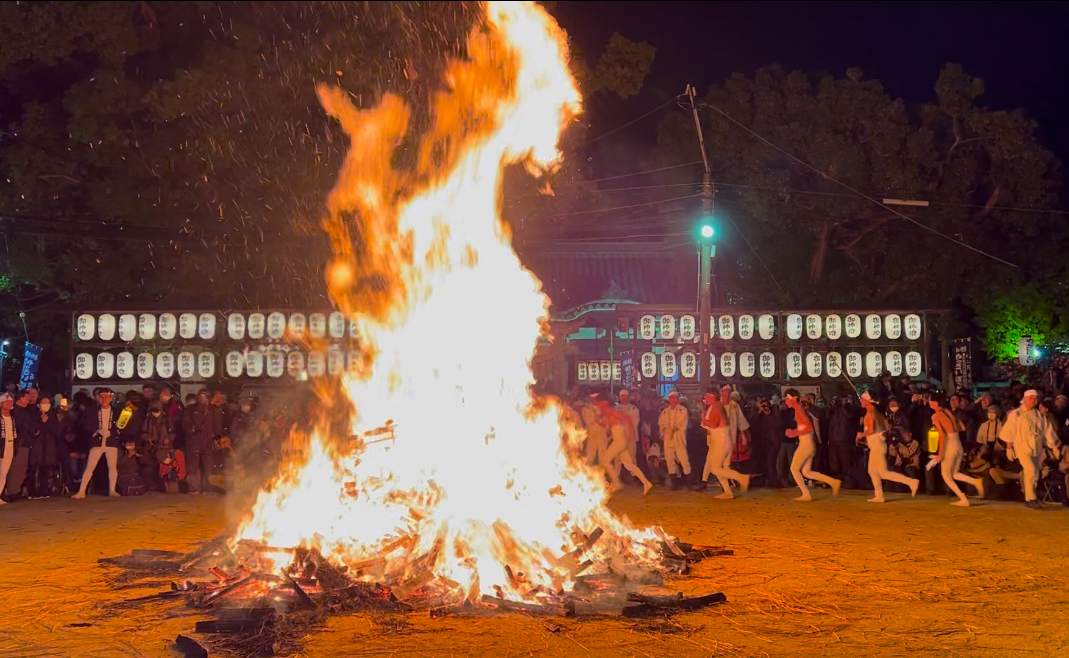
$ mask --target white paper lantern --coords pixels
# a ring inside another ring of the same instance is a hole
[[[711,378],[716,376],[717,370],[718,358],[715,353],[709,352],[709,367],[710,371],[709,376]]]
[[[141,314],[138,318],[138,334],[141,340],[152,340],[155,338],[157,323],[155,315],[149,314]]]
[[[685,341],[693,341],[696,336],[696,321],[694,317],[690,315],[685,315],[680,318],[680,337]]]
[[[163,379],[169,379],[174,375],[175,369],[175,358],[173,354],[169,352],[162,352],[156,355],[156,370],[157,376]]]
[[[1034,340],[1031,336],[1023,336],[1018,343],[1018,360],[1020,365],[1028,367],[1034,365],[1036,361],[1036,344]]]
[[[94,338],[96,331],[96,322],[94,316],[90,314],[81,314],[76,321],[76,334],[79,341],[88,341]]]
[[[151,379],[153,376],[155,368],[155,359],[152,353],[146,352],[142,352],[137,355],[137,361],[136,366],[138,377],[142,379]]]
[[[195,315],[191,313],[184,313],[179,316],[178,324],[179,326],[179,336],[183,339],[187,340],[192,339],[196,336],[197,326],[197,319]]]
[[[307,370],[311,377],[319,377],[326,373],[326,356],[324,352],[320,351],[313,351],[308,356]],[[325,327],[325,317],[324,319],[324,329]]]
[[[117,375],[123,379],[131,379],[135,372],[135,359],[132,353],[123,351],[116,356],[115,366]]]
[[[787,376],[791,379],[797,379],[801,377],[803,372],[803,360],[802,355],[798,352],[791,352],[787,354],[786,361],[786,370]]]
[[[845,317],[844,324],[844,330],[847,337],[852,339],[860,337],[862,329],[860,316],[856,314],[850,314]]]
[[[358,351],[352,351],[347,353],[347,368],[348,372],[355,375],[361,372],[363,365],[363,361],[362,354]]]
[[[189,352],[181,352],[177,358],[177,368],[178,374],[181,379],[190,379],[194,377],[196,370],[196,360],[194,355]]]
[[[256,340],[262,339],[264,335],[266,326],[266,321],[265,316],[261,313],[253,313],[249,315],[247,323],[247,331],[249,338]]]
[[[923,331],[923,327],[920,316],[916,314],[909,314],[904,319],[904,333],[907,340],[914,341],[920,339]]]
[[[349,336],[355,339],[359,339],[360,335],[358,315],[354,313],[350,315],[349,322]]]
[[[198,334],[201,339],[208,340],[214,338],[216,329],[216,318],[214,314],[204,313],[199,316],[198,327]]]
[[[902,373],[904,368],[903,359],[901,353],[897,351],[891,351],[886,354],[885,359],[886,369],[890,372],[893,377],[899,377]]]
[[[647,352],[642,354],[641,358],[640,367],[641,376],[645,379],[652,379],[656,377],[657,371],[657,362],[656,355],[652,352]]]
[[[77,379],[83,380],[87,380],[92,378],[94,371],[94,359],[92,355],[88,353],[80,353],[76,356],[75,363],[75,375]]]
[[[821,339],[822,329],[822,324],[821,317],[816,314],[808,314],[805,321],[807,339],[816,340]]]
[[[322,338],[326,336],[327,328],[327,324],[326,315],[322,313],[314,313],[309,316],[309,332],[313,338]]]
[[[172,340],[175,338],[177,331],[177,320],[173,313],[164,313],[160,315],[158,328],[160,338],[163,340]]]
[[[595,361],[587,363],[587,372],[588,382],[596,383],[601,381],[599,364]]]
[[[673,340],[675,337],[676,324],[675,317],[671,315],[662,315],[660,318],[660,328],[661,338],[665,340]]]
[[[718,335],[725,340],[732,340],[734,337],[734,322],[732,316],[726,315],[719,317],[718,324]]]
[[[102,314],[97,321],[98,334],[99,340],[109,341],[114,339],[116,330],[116,320],[114,315],[110,314]]]
[[[743,340],[752,340],[754,333],[754,319],[752,315],[741,315],[738,319],[739,338]]]
[[[264,354],[256,350],[248,350],[245,354],[245,370],[248,377],[258,378],[262,376],[264,365]]]
[[[815,352],[811,352],[806,355],[806,373],[809,378],[818,378],[822,375],[823,358],[821,354]]]
[[[347,323],[344,314],[337,312],[330,313],[329,322],[329,328],[330,336],[335,339],[340,339],[345,337],[346,325]]]
[[[686,351],[681,354],[680,359],[680,365],[681,375],[685,378],[694,378],[697,373],[697,367],[698,359],[697,355],[693,352]]]
[[[923,367],[921,354],[915,351],[910,351],[905,356],[905,373],[911,377],[920,376],[923,370]]]
[[[118,332],[120,340],[126,342],[133,341],[137,335],[137,318],[131,314],[124,314],[119,316],[118,325]]]
[[[277,349],[271,348],[266,352],[266,363],[268,376],[272,378],[277,378],[282,376],[285,370],[286,361],[286,357],[284,353]],[[268,324],[270,328],[270,319]]]
[[[243,374],[245,359],[242,353],[237,351],[229,351],[226,357],[226,372],[228,377],[235,378],[239,377]]]
[[[770,352],[763,352],[760,356],[759,363],[760,373],[763,378],[771,378],[775,376],[776,368],[775,364],[776,362],[775,355]]]
[[[866,366],[866,371],[868,376],[873,378],[878,377],[882,374],[883,368],[882,355],[878,352],[869,352],[866,356],[865,360]]]
[[[339,376],[343,374],[345,369],[345,356],[340,346],[334,344],[328,352],[327,357],[327,371],[330,376]]]
[[[228,335],[231,340],[239,341],[244,339],[246,332],[246,321],[244,316],[239,313],[232,313],[227,318],[227,329]]]
[[[675,377],[677,373],[677,365],[675,353],[665,351],[661,356],[661,371],[664,378],[671,379]]]
[[[653,315],[645,315],[640,318],[639,325],[639,338],[642,340],[653,340],[656,333],[656,323]]]
[[[762,314],[758,320],[758,330],[760,338],[767,341],[772,339],[775,334],[775,319],[773,315],[769,314]]]
[[[882,318],[876,314],[869,314],[865,320],[865,330],[867,338],[872,340],[876,340],[882,337]]]
[[[841,354],[837,352],[829,352],[825,358],[825,371],[828,377],[837,378],[841,376],[843,363]]]
[[[579,361],[577,364],[577,377],[578,381],[588,381],[588,370],[586,361]]]
[[[267,335],[270,340],[280,340],[284,335],[286,327],[286,320],[284,314],[277,312],[272,312],[267,318]]]
[[[611,363],[608,361],[603,361],[599,363],[600,380],[603,382],[609,382],[611,378]]]
[[[114,355],[106,352],[102,352],[97,355],[96,360],[96,377],[105,379],[110,378],[114,375],[115,359]]]
[[[618,361],[614,361],[612,365],[612,375],[613,381],[622,381],[622,364]]]
[[[750,352],[744,352],[739,355],[739,374],[745,378],[751,378],[755,376],[757,367],[756,358],[754,354]]]
[[[849,377],[854,378],[862,376],[863,372],[863,363],[862,356],[856,352],[850,352],[846,354],[846,372]]]
[[[835,314],[826,316],[825,321],[825,334],[829,340],[837,340],[841,338],[842,332],[842,321],[839,315]]]
[[[720,371],[723,377],[729,378],[735,376],[736,364],[736,355],[732,352],[724,352],[720,358]]]
[[[304,314],[298,313],[290,314],[288,325],[288,331],[290,335],[290,338],[297,339],[301,338],[303,336],[306,326],[306,318]]]
[[[198,373],[201,378],[206,379],[212,378],[215,373],[215,354],[208,352],[201,352],[198,356]]]
[[[896,314],[889,314],[884,320],[884,324],[887,338],[893,340],[898,340],[902,334],[902,320],[900,316]]]
[[[786,333],[789,340],[798,340],[801,338],[803,331],[803,320],[801,314],[789,314],[786,320]]]
[[[292,351],[287,354],[286,365],[288,375],[295,378],[301,378],[305,373],[305,361],[304,354],[298,351]]]

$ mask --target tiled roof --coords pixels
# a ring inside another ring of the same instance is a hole
[[[697,294],[698,258],[691,245],[667,245],[660,243],[549,243],[519,249],[521,261],[541,279],[544,290],[557,309],[571,308],[588,302],[609,297],[627,299],[641,303],[656,304],[679,304],[694,303]]]

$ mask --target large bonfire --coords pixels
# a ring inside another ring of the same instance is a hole
[[[536,174],[555,164],[559,134],[580,109],[580,98],[568,68],[565,34],[541,8],[532,3],[488,2],[484,19],[467,38],[467,58],[450,63],[445,88],[433,101],[431,125],[419,141],[418,164],[409,171],[394,168],[394,152],[408,130],[409,111],[402,99],[387,93],[373,109],[357,110],[339,88],[320,87],[320,101],[350,136],[351,148],[330,202],[326,224],[336,254],[327,274],[330,291],[338,308],[351,315],[362,338],[363,361],[339,388],[351,398],[353,435],[362,436],[388,425],[394,440],[352,444],[331,436],[326,423],[310,435],[292,437],[298,454],[259,496],[238,537],[272,546],[314,548],[335,562],[352,565],[379,556],[385,572],[401,573],[416,566],[431,571],[435,586],[460,599],[488,593],[522,600],[541,588],[559,590],[577,573],[568,558],[578,530],[601,528],[605,535],[590,552],[602,565],[622,571],[654,565],[661,557],[652,532],[636,530],[607,509],[604,479],[574,457],[584,435],[571,426],[556,401],[534,399],[530,361],[550,306],[537,278],[519,262],[500,212],[503,169],[519,162]]]

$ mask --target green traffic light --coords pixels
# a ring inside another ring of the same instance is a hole
[[[708,239],[713,237],[715,232],[713,226],[708,224],[704,224],[706,225],[702,225],[700,230],[702,238]]]

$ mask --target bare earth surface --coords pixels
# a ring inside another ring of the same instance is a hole
[[[669,532],[694,543],[729,545],[736,555],[704,560],[691,575],[668,585],[690,593],[726,592],[728,604],[666,619],[543,619],[512,615],[489,618],[432,620],[425,614],[337,617],[305,640],[302,655],[313,656],[801,656],[1069,656],[1069,626],[1064,619],[1069,590],[1069,511],[1057,506],[1034,512],[1016,504],[990,502],[965,509],[951,507],[945,498],[894,499],[886,505],[867,504],[859,492],[831,501],[822,489],[815,503],[792,503],[789,492],[760,492],[745,500],[715,501],[710,494],[656,490],[647,499],[627,491],[613,505],[637,523],[659,523]],[[121,611],[108,610],[104,603],[150,593],[160,588],[115,589],[118,570],[97,566],[97,558],[122,554],[134,548],[187,549],[190,544],[215,536],[227,525],[222,498],[151,495],[142,498],[32,501],[0,507],[0,657],[164,656],[177,633],[190,634],[198,613],[167,602]]]

